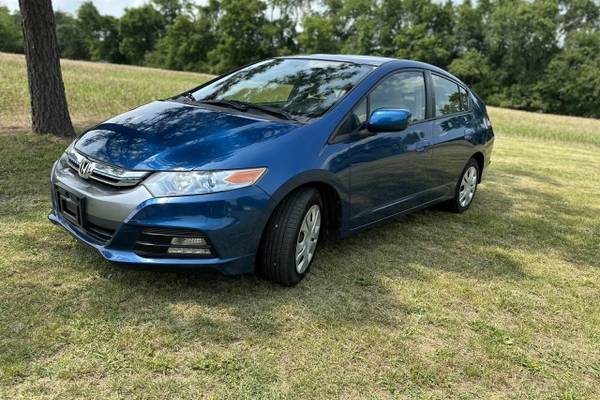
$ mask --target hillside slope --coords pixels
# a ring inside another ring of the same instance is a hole
[[[98,122],[139,105],[146,103],[154,99],[168,97],[198,85],[209,79],[211,75],[172,71],[142,67],[68,60],[62,60],[61,63],[68,103],[73,123],[80,128]],[[30,125],[30,108],[25,61],[22,55],[0,53],[0,131],[27,130]]]

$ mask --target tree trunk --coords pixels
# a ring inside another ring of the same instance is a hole
[[[61,70],[55,26],[55,20],[51,0],[19,0],[22,19],[22,25],[30,95],[31,99],[32,125],[32,130],[37,133],[50,133],[63,136],[73,135],[74,132],[68,110]]]

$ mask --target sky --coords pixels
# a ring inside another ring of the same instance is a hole
[[[149,2],[149,0],[91,0],[102,15],[111,15],[119,18],[123,13],[125,8],[136,7]],[[58,10],[74,14],[80,6],[85,0],[52,0],[53,8],[56,12]],[[5,5],[11,10],[17,10],[19,7],[18,0],[0,0],[0,5]],[[196,0],[197,3],[202,4],[204,0]],[[452,0],[456,3],[460,2],[460,0]]]
[[[101,14],[106,15],[110,15],[118,17],[122,15],[125,8],[130,7],[136,7],[148,2],[148,0],[93,0],[94,4]],[[59,10],[73,14],[85,0],[53,0],[52,3],[55,11]],[[0,0],[0,5],[5,5],[11,10],[15,10],[19,8],[18,0]]]

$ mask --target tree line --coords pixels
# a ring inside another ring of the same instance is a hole
[[[346,53],[385,56],[421,60],[449,70],[470,85],[488,104],[520,109],[600,118],[600,4],[595,0],[479,0],[475,3],[465,0],[459,4],[426,0],[211,0],[200,6],[188,0],[152,0],[149,4],[127,9],[120,18],[100,14],[92,2],[83,3],[74,15],[57,11],[55,16],[60,55],[65,58],[140,65],[187,71],[222,73],[244,64],[272,56],[305,53]],[[0,51],[23,52],[23,45],[19,13],[0,6]]]

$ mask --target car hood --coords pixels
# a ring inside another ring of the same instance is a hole
[[[299,124],[262,119],[250,114],[239,115],[234,112],[228,113],[211,108],[188,105],[173,101],[155,101],[113,118],[85,132],[77,141],[75,148],[82,153],[94,159],[131,170],[189,170],[193,169],[231,167],[237,168],[262,166],[245,164],[249,162],[256,162],[256,157],[248,157],[249,153],[256,155],[257,150],[265,151],[272,147],[272,142],[279,140],[288,133],[298,128]]]

